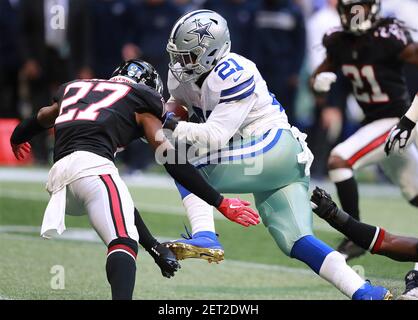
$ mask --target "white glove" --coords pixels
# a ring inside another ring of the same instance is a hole
[[[333,83],[337,80],[337,76],[335,73],[331,72],[324,72],[317,74],[314,80],[313,87],[313,89],[317,92],[327,92],[330,90],[332,83]]]

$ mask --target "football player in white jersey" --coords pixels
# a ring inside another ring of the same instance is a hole
[[[216,190],[232,193],[252,193],[263,222],[279,247],[284,253],[305,263],[320,276],[334,285],[350,299],[387,299],[392,296],[386,288],[373,286],[364,280],[347,265],[343,256],[315,237],[312,230],[312,214],[309,198],[309,171],[313,157],[305,141],[306,136],[296,128],[289,125],[284,109],[269,90],[255,64],[242,56],[230,52],[231,45],[227,23],[223,17],[211,10],[196,10],[181,17],[174,25],[167,46],[170,57],[168,84],[170,100],[187,107],[190,121],[180,121],[175,112],[167,112],[164,127],[172,130],[177,143],[187,143],[200,152],[193,162]],[[192,233],[189,238],[173,241],[167,244],[175,253],[179,259],[190,258],[203,258],[213,262],[223,260],[223,249],[216,236],[211,207],[178,184],[192,229]]]

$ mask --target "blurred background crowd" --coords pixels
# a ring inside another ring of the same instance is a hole
[[[308,133],[310,146],[316,157],[313,173],[313,177],[320,178],[326,176],[326,159],[331,148],[354,131],[362,118],[361,111],[349,94],[350,85],[340,80],[327,99],[315,99],[308,89],[308,77],[326,55],[321,43],[322,37],[329,29],[341,25],[336,8],[337,0],[13,0],[0,0],[0,119],[22,119],[48,104],[59,85],[76,78],[108,78],[115,67],[123,60],[141,58],[150,62],[155,66],[165,81],[168,70],[168,56],[165,49],[171,28],[177,19],[185,12],[199,8],[205,8],[215,10],[227,19],[231,35],[232,51],[241,54],[255,62],[269,87],[285,108],[291,123]],[[382,0],[383,15],[397,17],[413,29],[418,29],[418,0]],[[146,145],[139,141],[121,154],[120,160],[127,172],[146,169],[154,159]],[[50,164],[53,134],[49,133],[35,138],[32,142],[35,164]],[[56,13],[50,9],[57,5],[64,7],[65,28],[53,28],[50,22]],[[414,94],[418,91],[418,69],[408,65],[406,69],[410,91]],[[418,31],[412,30],[414,38],[418,42]]]

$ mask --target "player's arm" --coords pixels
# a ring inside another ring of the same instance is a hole
[[[196,123],[181,121],[173,124],[170,118],[164,123],[165,127],[174,130],[173,137],[179,141],[186,142],[198,147],[208,148],[210,150],[216,150],[226,145],[231,138],[239,129],[253,107],[256,101],[255,87],[256,85],[253,73],[244,69],[240,74],[236,75],[237,82],[235,82],[233,77],[221,77],[216,74],[208,80],[208,86],[214,91],[219,92],[219,102],[204,123]]]
[[[337,79],[337,77],[335,73],[337,69],[335,65],[328,54],[324,60],[317,68],[313,73],[310,79],[310,83],[311,87],[314,92],[319,94],[328,92],[330,90],[331,86]]]
[[[57,119],[59,112],[58,102],[57,104],[56,101],[53,105],[41,108],[37,114],[29,118],[22,121],[14,130],[11,136],[10,141],[12,149],[16,158],[20,160],[25,158],[25,157],[30,151],[30,145],[28,142],[29,140],[38,134],[50,128],[54,125],[56,117]]]
[[[372,253],[386,256],[394,260],[401,261],[418,261],[418,239],[416,238],[402,236],[391,234],[381,228],[363,223],[356,220],[338,207],[326,191],[316,187],[311,198],[311,204],[314,212],[320,217],[325,220],[333,227],[342,233],[363,249],[368,250]]]
[[[418,120],[418,92],[414,99],[412,104],[404,116],[400,120],[398,124],[392,128],[386,140],[385,149],[386,154],[388,155],[396,149],[401,152],[405,149],[411,136],[413,130]]]
[[[175,163],[164,163],[165,170],[178,182],[197,196],[216,208],[229,219],[244,226],[255,225],[259,223],[259,215],[249,207],[250,203],[242,200],[225,198],[211,186],[207,182],[200,174],[195,167],[188,163],[187,158],[175,149],[162,133],[162,123],[157,117],[150,113],[136,113],[137,124],[143,127],[146,139],[156,152],[174,152]]]
[[[222,103],[216,106],[205,123],[196,123],[181,121],[177,123],[173,126],[173,121],[169,128],[174,129],[173,136],[176,139],[200,147],[208,148],[210,150],[216,150],[224,147],[239,129],[253,106],[255,101],[255,97],[248,97],[243,100],[230,103]]]

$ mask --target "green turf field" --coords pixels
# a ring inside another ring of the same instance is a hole
[[[346,299],[336,289],[315,275],[301,263],[285,256],[278,250],[262,225],[246,229],[224,219],[217,214],[216,226],[225,250],[225,261],[218,265],[199,260],[181,261],[182,268],[173,279],[163,278],[154,262],[143,250],[138,254],[135,299]],[[0,182],[0,299],[110,299],[110,289],[107,283],[104,269],[106,249],[102,243],[88,241],[82,237],[76,240],[46,240],[39,238],[36,228],[22,228],[21,226],[40,226],[48,197],[41,183],[20,183]],[[187,220],[182,211],[181,203],[175,191],[150,188],[130,187],[131,193],[145,220],[154,234],[162,238],[177,238]],[[363,194],[361,201],[362,215],[365,221],[383,226],[389,230],[409,235],[418,235],[418,212],[397,196],[374,198]],[[367,255],[349,262],[375,283],[388,286],[397,295],[403,290],[403,276],[412,267],[413,263],[397,263],[383,257]],[[342,237],[321,221],[315,219],[316,234],[334,247]],[[56,265],[63,266],[65,273],[65,289],[51,289],[51,268]],[[87,217],[67,217],[66,222],[69,232],[74,228],[89,228]]]

